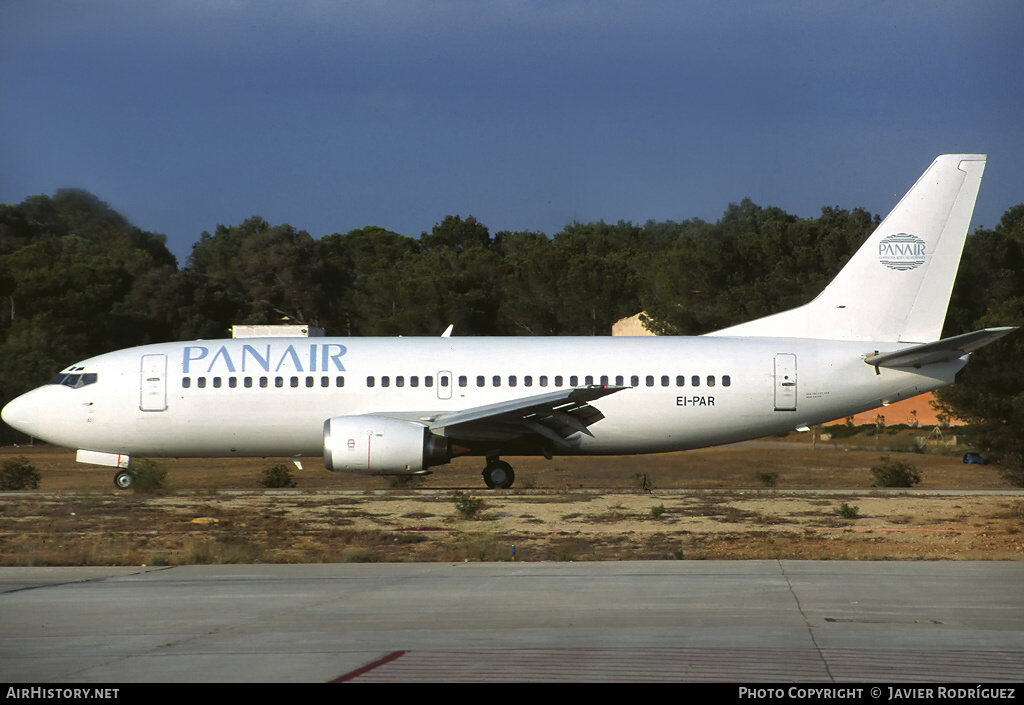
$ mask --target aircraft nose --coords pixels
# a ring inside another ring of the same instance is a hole
[[[16,398],[5,405],[0,413],[0,418],[10,426],[21,432],[34,437],[40,421],[41,410],[36,389]]]

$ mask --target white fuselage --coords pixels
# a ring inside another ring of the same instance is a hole
[[[142,346],[98,356],[69,367],[65,374],[96,375],[94,382],[75,388],[58,383],[40,387],[12,402],[4,412],[21,430],[54,444],[85,450],[141,456],[311,456],[323,454],[325,419],[368,413],[424,423],[441,413],[528,397],[562,388],[596,385],[628,387],[590,403],[605,416],[588,429],[567,439],[569,454],[638,454],[689,449],[761,437],[843,417],[950,384],[967,357],[915,369],[874,368],[862,361],[879,343],[780,338],[681,337],[409,338],[269,338],[186,342]]]

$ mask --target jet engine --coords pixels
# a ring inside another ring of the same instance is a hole
[[[324,460],[327,470],[354,472],[375,475],[404,475],[420,473],[428,467],[447,463],[450,459],[447,439],[432,433],[422,424],[382,416],[360,415],[329,418],[324,424]]]

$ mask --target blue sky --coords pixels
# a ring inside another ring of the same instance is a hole
[[[1024,201],[1024,6],[1019,0],[686,1],[392,0],[386,2],[262,1],[11,0],[0,5],[0,204],[70,186],[88,189],[145,230],[163,233],[182,264],[202,231],[257,215],[322,236],[374,224],[414,237],[450,214],[473,215],[492,230],[556,232],[572,221],[718,219],[728,204],[746,198],[812,218],[827,204],[886,213],[938,153],[983,152],[990,156],[973,224],[992,228],[1006,209]]]

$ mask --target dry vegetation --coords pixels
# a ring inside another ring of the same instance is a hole
[[[635,458],[514,459],[518,480],[512,491],[484,490],[476,459],[463,459],[408,487],[394,488],[388,479],[327,473],[315,457],[294,473],[297,490],[261,490],[256,484],[261,471],[280,459],[212,460],[167,460],[169,490],[151,496],[114,490],[111,470],[74,464],[73,453],[46,447],[2,449],[0,459],[25,454],[42,475],[39,492],[0,493],[0,565],[74,565],[284,562],[684,559],[731,558],[888,559],[1019,559],[1024,553],[1024,493],[977,492],[981,490],[1008,490],[991,466],[963,465],[958,457],[900,453],[919,468],[923,480],[916,490],[871,490],[870,466],[878,463],[881,451],[845,449],[819,443],[816,449],[791,437],[782,442],[764,441],[730,447]],[[459,514],[456,493],[484,501],[474,517]],[[777,473],[777,486],[766,490],[757,473]],[[845,518],[836,511],[843,505],[855,510],[855,518]]]

